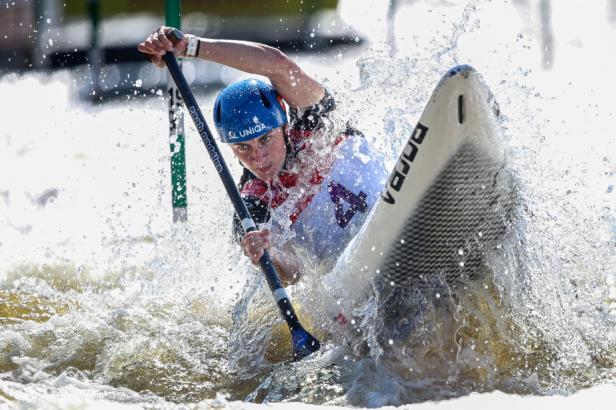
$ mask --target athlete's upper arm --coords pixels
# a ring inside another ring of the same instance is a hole
[[[276,65],[276,70],[271,74],[270,79],[274,87],[291,107],[296,108],[302,108],[311,106],[317,104],[325,96],[325,89],[320,83],[311,76],[304,72],[298,64],[282,52],[277,52],[272,64]]]

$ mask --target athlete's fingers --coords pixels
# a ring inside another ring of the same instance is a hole
[[[258,264],[259,261],[263,255],[264,249],[266,248],[260,247],[255,247],[247,248],[249,247],[245,248],[244,249],[244,254],[250,259],[253,264]]]
[[[249,253],[253,254],[259,251],[261,251],[269,248],[270,244],[269,241],[261,237],[250,239],[246,242],[245,247]]]
[[[165,52],[169,51],[173,51],[173,46],[171,42],[163,35],[157,35],[156,37],[152,38],[152,43],[161,49],[161,51]]]
[[[174,47],[172,42],[171,41],[167,36],[167,35],[172,29],[173,28],[165,27],[160,27],[156,33],[155,37],[158,41],[161,46],[162,47],[167,51],[173,51]]]
[[[271,247],[270,240],[270,236],[269,231],[265,230],[264,230],[261,235],[261,244],[263,249],[268,249]]]
[[[269,241],[269,236],[267,232],[268,231],[256,231],[254,236],[251,236],[250,240],[256,243],[264,243]]]
[[[241,240],[241,243],[248,244],[254,243],[258,243],[265,240],[269,240],[269,232],[266,230],[262,230],[260,231],[255,231],[249,232],[244,235]]]
[[[247,234],[246,242],[248,246],[254,247],[265,248],[269,248],[270,244],[270,236],[269,231],[265,230],[260,231],[256,231],[249,233],[253,235],[248,236]]]
[[[271,234],[269,230],[268,229],[264,229],[259,232],[261,232],[263,237],[268,241],[270,240],[271,236]]]
[[[173,28],[171,27],[166,27],[162,29],[162,30],[164,34],[165,38],[163,41],[163,42],[167,48],[167,51],[173,51],[175,47],[172,42],[167,35],[172,31],[173,31]]]
[[[138,48],[138,51],[143,52],[141,53],[147,54],[148,59],[154,64],[160,67],[164,66],[161,55],[157,54],[151,47],[148,47],[148,45],[145,41],[144,43],[140,43],[137,48]]]
[[[251,257],[255,252],[259,245],[260,239],[256,232],[250,232],[245,235],[241,240],[241,244],[247,256]]]
[[[154,46],[150,40],[146,39],[147,40],[143,42],[138,45],[138,50],[144,53],[153,55],[160,54],[161,50],[159,47]]]
[[[247,233],[241,239],[240,243],[246,256],[249,257],[254,264],[258,264],[259,261],[263,255],[265,250],[270,248],[269,231],[264,230],[260,231],[255,231]]]
[[[256,232],[248,232],[242,237],[240,242],[243,247],[247,246],[250,242],[254,241],[255,233]]]
[[[252,255],[251,260],[254,265],[258,264],[260,260],[264,253],[264,249],[262,248],[260,249]]]
[[[146,40],[138,45],[138,50],[143,53],[154,55],[162,55],[163,52],[164,54],[164,50],[160,49],[160,47],[155,46],[148,40]]]
[[[148,60],[159,67],[164,67],[164,63],[162,59],[162,54],[160,54],[156,51],[150,47],[149,49],[146,44],[141,43],[143,44],[138,46],[138,50],[147,55]]]
[[[163,55],[167,52],[167,48],[165,44],[160,40],[158,36],[154,36],[149,39],[151,49],[157,54]]]
[[[145,42],[141,42],[143,43],[139,43],[137,47],[138,51],[143,52],[141,53],[151,54],[151,53],[150,49],[146,46]]]

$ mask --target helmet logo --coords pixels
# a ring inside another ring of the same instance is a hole
[[[253,134],[258,133],[266,129],[266,125],[260,123],[251,127],[245,128],[247,129],[240,130],[240,137],[243,138],[247,137]]]
[[[236,137],[236,135],[234,131],[230,131],[229,130],[228,135],[230,139],[235,139]]]

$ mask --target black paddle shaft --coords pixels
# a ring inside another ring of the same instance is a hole
[[[241,222],[243,228],[246,233],[257,229],[255,224],[239,192],[220,151],[189,86],[173,54],[169,52],[162,57],[185,103],[187,110],[195,125],[221,179],[229,197]],[[267,250],[266,249],[259,262],[270,289],[282,314],[292,333],[299,331],[304,331],[297,317]],[[181,31],[174,29],[168,35],[174,44],[180,41],[184,36]],[[320,343],[310,335],[306,334],[312,338],[311,343],[315,347],[313,351],[318,350]],[[296,351],[296,359],[301,358]]]

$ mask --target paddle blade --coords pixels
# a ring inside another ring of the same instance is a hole
[[[294,353],[294,361],[298,361],[304,358],[314,352],[320,349],[320,342],[313,336],[301,327],[295,326],[291,331],[292,341]]]

